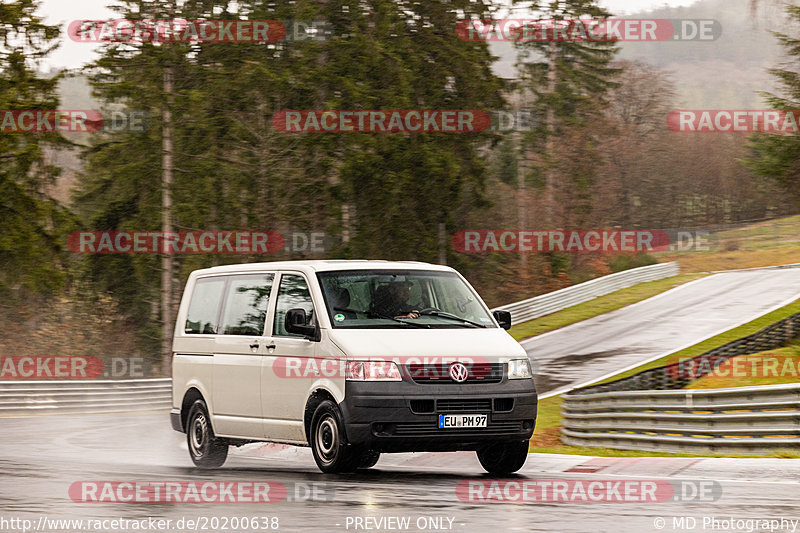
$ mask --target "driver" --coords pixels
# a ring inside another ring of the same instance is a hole
[[[397,318],[405,318],[414,319],[419,318],[420,314],[419,310],[412,308],[415,306],[409,303],[411,282],[403,281],[395,281],[386,286],[381,287],[376,291],[376,295],[372,310],[380,314]]]

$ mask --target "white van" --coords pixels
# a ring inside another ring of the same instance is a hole
[[[383,452],[474,450],[488,473],[509,473],[520,469],[525,462],[537,412],[537,398],[527,353],[505,330],[511,326],[509,312],[490,311],[467,281],[450,267],[414,262],[329,260],[241,264],[198,270],[190,274],[179,310],[173,345],[173,429],[186,433],[190,455],[197,467],[221,467],[230,447],[260,440],[311,447],[317,464],[323,472],[345,472],[373,466]]]

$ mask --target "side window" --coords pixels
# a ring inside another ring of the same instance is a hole
[[[220,277],[198,279],[193,290],[184,330],[185,334],[216,334],[218,313],[225,285],[225,279]]]
[[[259,336],[263,335],[270,294],[274,276],[273,274],[257,274],[236,276],[229,278],[229,283],[226,294],[222,323],[221,333],[227,335],[238,335]]]
[[[292,334],[287,333],[285,329],[285,317],[287,310],[295,308],[303,308],[306,312],[306,324],[314,324],[315,320],[313,304],[307,284],[305,280],[302,276],[289,274],[284,274],[281,278],[280,286],[277,298],[275,318],[274,326],[273,330],[275,335],[281,336],[302,337],[302,335]]]

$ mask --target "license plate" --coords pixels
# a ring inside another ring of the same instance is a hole
[[[439,414],[439,429],[456,428],[478,428],[487,427],[487,422],[488,416],[479,414],[469,414],[449,415]]]

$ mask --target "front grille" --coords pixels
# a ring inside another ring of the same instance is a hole
[[[437,400],[437,412],[442,413],[454,412],[491,411],[492,407],[492,400],[487,398],[485,399],[441,399]]]
[[[500,436],[518,434],[522,429],[522,421],[508,421],[490,422],[486,428],[461,428],[439,429],[436,420],[429,422],[407,422],[388,425],[388,431],[382,433],[385,435],[403,437],[435,437],[455,435],[494,436]]]
[[[514,404],[514,398],[495,398],[494,401],[494,410],[498,412],[505,412],[513,410]]]
[[[419,414],[431,413],[435,412],[435,401],[432,399],[424,399],[422,400],[410,400],[410,407],[412,412]]]
[[[468,378],[463,382],[458,383],[452,380],[449,372],[450,368],[450,364],[425,364],[413,363],[404,366],[407,374],[415,383],[424,384],[461,384],[498,383],[502,381],[505,370],[504,363],[473,363],[469,364],[465,363],[469,371]]]

